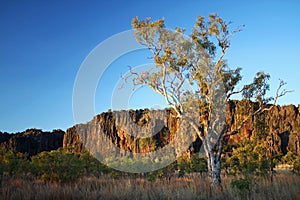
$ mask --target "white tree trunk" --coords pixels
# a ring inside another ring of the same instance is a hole
[[[208,174],[210,179],[211,188],[220,187],[221,185],[221,175],[220,177],[221,171],[221,161],[222,141],[221,141],[223,138],[219,136],[219,138],[217,138],[217,142],[213,142],[209,139],[211,139],[211,133],[208,132],[208,121],[206,124],[203,129],[204,134],[200,131],[197,125],[193,119],[188,117],[181,113],[180,112],[181,117],[189,122],[192,126],[203,143],[202,144],[204,148],[205,153],[207,157]],[[217,146],[218,151],[215,152],[214,149],[215,146]],[[225,129],[219,134],[223,135],[226,129]]]
[[[221,184],[221,175],[220,177],[221,171],[221,166],[220,159],[216,158],[216,156],[214,155],[210,157],[210,162],[211,168],[210,166],[211,171],[209,171],[209,173],[211,181],[211,187],[213,188],[217,186],[220,186]]]
[[[221,162],[220,155],[216,154],[215,153],[210,147],[212,146],[208,145],[205,149],[207,157],[208,173],[210,180],[211,188],[220,187],[221,185]]]

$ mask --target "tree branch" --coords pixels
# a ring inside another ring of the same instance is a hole
[[[273,109],[277,104],[277,100],[281,97],[285,96],[288,92],[289,93],[293,92],[293,90],[284,90],[280,92],[281,88],[287,84],[282,80],[280,80],[280,83],[276,91],[276,95],[274,99],[273,103],[270,107],[266,108],[263,108],[263,101],[260,102],[260,106],[258,110],[257,110],[253,113],[249,114],[241,123],[238,127],[238,128],[233,131],[226,134],[224,135],[227,136],[231,136],[236,134],[240,132],[240,130],[244,125],[250,118],[255,116],[266,111],[269,111]]]

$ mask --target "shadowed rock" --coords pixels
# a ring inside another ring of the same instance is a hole
[[[44,132],[38,129],[28,129],[25,131],[20,133],[12,134],[4,133],[0,133],[0,142],[1,142],[0,146],[17,152],[26,153],[30,156],[35,155],[43,151],[48,151],[55,150],[63,146],[64,131],[60,130],[54,130],[51,132]]]

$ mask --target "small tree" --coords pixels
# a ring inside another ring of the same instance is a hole
[[[78,178],[84,171],[84,166],[80,158],[80,154],[75,154],[57,149],[59,150],[55,150],[48,152],[42,152],[36,155],[31,158],[32,172],[34,174],[40,176],[43,181],[50,182],[66,182],[74,180]]]
[[[263,72],[258,72],[254,78],[253,84],[245,85],[237,90],[236,88],[242,77],[240,74],[241,68],[231,69],[227,66],[226,61],[224,57],[230,46],[230,38],[236,33],[241,31],[240,27],[232,31],[229,30],[230,23],[225,22],[217,14],[209,14],[209,21],[205,21],[203,17],[198,17],[194,27],[190,36],[186,38],[184,29],[178,28],[174,31],[167,30],[163,19],[152,22],[149,17],[145,20],[139,20],[136,16],[132,21],[132,27],[134,28],[136,40],[147,47],[153,56],[154,65],[152,69],[139,73],[132,70],[130,76],[136,85],[148,85],[156,92],[164,96],[167,104],[175,110],[178,118],[190,125],[198,136],[203,141],[203,146],[207,160],[208,171],[211,181],[211,186],[219,186],[221,182],[220,174],[221,168],[221,154],[225,138],[238,133],[243,125],[253,116],[273,108],[278,98],[290,91],[283,90],[281,93],[280,89],[286,84],[281,80],[275,98],[266,98],[266,93],[269,89],[268,80],[271,77]],[[241,94],[245,99],[259,101],[259,107],[254,112],[249,114],[234,130],[229,130],[228,126],[225,122],[224,116],[226,106],[230,99],[234,94]],[[265,104],[274,99],[272,106]]]

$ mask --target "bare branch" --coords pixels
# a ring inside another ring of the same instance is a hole
[[[242,93],[245,89],[245,87],[243,87],[243,88],[237,91],[234,91],[232,90],[228,93],[227,98],[228,99],[233,95]],[[234,88],[233,87],[233,89],[234,89]]]
[[[196,133],[201,140],[204,141],[205,141],[205,138],[204,133],[200,130],[197,122],[195,122],[195,119],[191,119],[193,118],[187,116],[183,113],[181,113],[180,116],[177,116],[185,120],[187,120],[194,129],[196,132]]]
[[[240,130],[244,125],[250,118],[255,116],[261,113],[272,110],[277,104],[277,100],[281,97],[282,97],[289,93],[293,92],[293,90],[288,90],[284,89],[283,91],[280,91],[283,86],[287,84],[282,80],[280,80],[280,83],[276,91],[276,97],[275,95],[273,103],[270,107],[266,108],[263,108],[263,106],[264,106],[262,101],[258,103],[260,103],[259,110],[258,108],[255,112],[248,115],[235,130],[226,134],[225,135],[225,136],[229,136],[234,135],[240,132]]]

